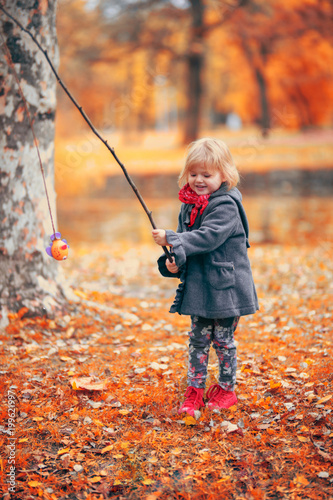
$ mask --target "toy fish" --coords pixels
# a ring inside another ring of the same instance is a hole
[[[51,241],[51,245],[46,248],[46,250],[47,254],[57,260],[66,260],[68,256],[68,252],[69,246],[66,240],[65,239],[61,239],[61,233],[57,232],[50,236]]]

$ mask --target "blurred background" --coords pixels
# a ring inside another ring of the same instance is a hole
[[[274,243],[292,245],[333,243],[333,6],[329,0],[121,0],[58,0],[57,27],[60,56],[59,72],[64,82],[100,133],[115,149],[151,210],[158,227],[175,229],[179,207],[177,177],[182,167],[188,143],[200,137],[211,136],[220,138],[228,144],[241,175],[240,187],[250,222],[252,243]],[[151,242],[150,224],[118,165],[102,143],[95,137],[62,89],[58,87],[55,161],[59,227],[69,240],[131,245]]]

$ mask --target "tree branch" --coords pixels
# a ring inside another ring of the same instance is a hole
[[[152,213],[148,208],[138,189],[128,173],[124,165],[119,159],[113,147],[110,147],[107,141],[99,133],[95,128],[83,109],[77,102],[63,82],[57,72],[47,52],[40,44],[33,34],[27,29],[13,16],[2,6],[0,4],[0,10],[9,18],[24,32],[30,36],[30,37],[44,55],[54,74],[58,82],[74,105],[78,110],[92,131],[107,148],[121,168],[127,180],[142,206],[149,219],[150,223],[155,230],[157,227],[153,218]],[[172,258],[167,248],[163,245],[163,249],[169,261],[172,262]]]
[[[215,22],[208,24],[203,27],[203,35],[205,36],[215,29],[220,27],[230,19],[237,10],[241,8],[246,6],[248,4],[248,0],[239,0],[238,4],[236,5],[232,4],[228,4],[228,2],[224,2],[226,9],[223,14],[224,15],[223,19],[221,19]]]

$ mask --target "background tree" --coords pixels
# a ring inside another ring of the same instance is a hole
[[[148,74],[155,73],[155,78],[160,76],[156,70],[156,66],[163,67],[168,76],[170,83],[174,83],[177,88],[181,89],[180,110],[183,132],[183,142],[186,144],[197,138],[201,122],[202,99],[205,85],[204,79],[206,54],[206,40],[212,29],[220,27],[231,18],[236,10],[247,4],[247,0],[238,0],[234,2],[218,2],[218,15],[214,22],[210,23],[207,14],[211,10],[216,11],[216,2],[206,2],[202,0],[192,0],[181,2],[175,2],[171,0],[143,0],[136,2],[119,2],[115,0],[101,0],[96,4],[102,20],[101,29],[105,36],[109,38],[108,50],[102,49],[98,51],[96,46],[85,51],[85,59],[98,64],[105,63],[113,64],[118,60],[118,67],[122,66],[124,58],[130,56],[132,61],[131,70],[125,83],[128,96],[134,93],[129,90],[133,77],[135,53],[149,53],[149,62],[141,60],[141,66],[145,66]],[[129,121],[132,125],[136,113],[132,113]],[[143,99],[140,115],[143,109],[148,109]],[[155,63],[155,69],[151,67],[151,58]],[[78,9],[74,2],[71,8]],[[97,16],[95,10],[92,16]]]
[[[264,132],[276,126],[292,129],[332,125],[333,82],[331,61],[333,56],[332,35],[332,3],[327,0],[266,1],[262,0],[199,0],[192,3],[188,0],[150,0],[134,1],[95,0],[92,10],[86,9],[90,4],[81,0],[60,0],[61,9],[58,18],[58,29],[62,58],[60,73],[97,126],[121,132],[123,139],[134,144],[142,131],[160,127],[160,115],[168,115],[164,121],[173,131],[177,127],[186,143],[203,130],[209,130],[224,123],[228,113],[235,112],[240,116],[244,125],[257,124]],[[65,96],[60,93],[59,98],[62,108],[60,124],[64,136],[78,131],[82,124],[75,110],[70,109]],[[72,29],[72,19],[76,19],[76,29]],[[136,132],[129,137],[129,132]]]
[[[0,200],[0,218],[1,222],[0,237],[0,295],[2,316],[6,309],[16,311],[23,307],[27,307],[31,314],[41,314],[44,306],[47,310],[53,310],[61,304],[63,296],[58,280],[58,263],[46,255],[45,248],[52,232],[41,172],[30,126],[13,72],[6,59],[4,48],[2,45],[0,63],[1,86],[0,99],[0,161],[1,169]],[[2,35],[8,48],[32,117],[45,172],[54,218],[55,216],[55,194],[53,186],[54,125],[56,101],[55,89],[56,81],[43,55],[29,37],[20,30],[4,13],[0,11]],[[56,7],[56,0],[48,1],[22,2],[18,0],[6,0],[3,6],[37,37],[54,62],[58,60],[58,54],[55,25]]]
[[[226,27],[231,41],[240,47],[251,70],[257,87],[258,112],[256,118],[265,136],[272,125],[272,121],[280,125],[301,127],[316,126],[327,110],[327,102],[331,100],[332,74],[328,60],[328,56],[332,29],[332,4],[325,0],[318,2],[307,0],[300,2],[293,2],[274,0],[267,2],[260,0],[249,0],[245,9],[238,9],[232,20]],[[287,104],[295,116],[288,125],[289,118],[281,110]],[[281,102],[281,91],[277,102],[277,86],[284,92],[284,103]],[[314,92],[320,85],[323,95],[314,97]],[[276,111],[275,116],[272,110],[273,105]]]

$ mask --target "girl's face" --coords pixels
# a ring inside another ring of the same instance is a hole
[[[204,165],[192,165],[189,170],[188,177],[188,182],[190,187],[194,191],[199,195],[205,195],[210,194],[218,190],[225,179],[223,175],[219,170],[215,169],[216,170],[208,169]]]

